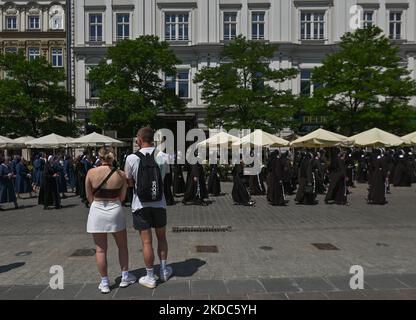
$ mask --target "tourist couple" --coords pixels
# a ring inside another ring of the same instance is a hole
[[[138,130],[136,143],[141,148],[137,153],[129,155],[126,160],[124,172],[113,168],[115,157],[111,148],[100,148],[99,155],[102,166],[89,170],[85,182],[87,198],[91,205],[87,225],[87,232],[92,233],[96,248],[96,260],[101,277],[99,289],[104,294],[110,292],[107,264],[107,237],[109,233],[113,234],[119,251],[119,261],[122,273],[119,287],[124,288],[136,282],[136,277],[128,271],[129,265],[126,225],[121,203],[125,198],[128,186],[135,188],[132,205],[134,228],[139,231],[142,243],[142,248],[147,274],[139,279],[139,283],[148,288],[155,288],[157,279],[154,273],[154,256],[152,244],[152,228],[154,228],[158,242],[158,253],[160,260],[160,280],[163,282],[168,280],[172,274],[172,268],[166,264],[168,249],[166,231],[167,218],[166,213],[166,203],[163,193],[163,179],[169,165],[165,153],[159,151],[154,157],[156,151],[154,145],[154,132],[149,126]]]

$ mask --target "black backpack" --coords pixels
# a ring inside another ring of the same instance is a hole
[[[136,192],[139,198],[142,203],[149,202],[153,202],[162,200],[163,196],[163,184],[161,172],[159,167],[155,160],[154,156],[156,149],[151,154],[147,153],[146,156],[139,151],[136,152],[136,155],[140,158],[140,162],[136,179]]]

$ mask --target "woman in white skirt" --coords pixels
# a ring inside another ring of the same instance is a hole
[[[122,273],[120,287],[124,288],[136,282],[136,277],[128,272],[129,259],[128,254],[126,223],[121,203],[125,199],[127,187],[126,175],[121,171],[113,168],[114,158],[114,153],[112,148],[103,147],[99,151],[99,157],[102,165],[88,171],[85,183],[87,199],[91,205],[88,218],[87,227],[87,232],[92,234],[96,247],[96,260],[99,272],[101,275],[101,282],[98,289],[104,294],[110,292],[109,281],[107,267],[107,234],[113,234],[119,252],[119,261]]]

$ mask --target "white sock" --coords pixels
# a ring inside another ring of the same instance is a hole
[[[108,286],[109,284],[109,280],[108,276],[104,276],[106,277],[102,277],[101,280],[101,284],[104,285]]]
[[[152,268],[148,269],[147,267],[146,269],[147,273],[147,277],[152,278],[154,278],[154,269]]]
[[[165,260],[161,260],[160,266],[161,270],[165,270],[166,269],[167,261]]]
[[[129,276],[129,272],[127,271],[122,271],[122,280],[126,280]]]

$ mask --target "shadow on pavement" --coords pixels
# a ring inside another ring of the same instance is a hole
[[[17,262],[15,263],[14,263],[7,265],[0,266],[0,273],[5,273],[12,270],[20,267],[26,264],[24,263],[26,262]]]
[[[192,258],[185,261],[172,263],[167,265],[172,266],[173,272],[173,277],[190,277],[194,275],[200,268],[206,264],[206,262],[200,259]],[[139,269],[129,271],[134,274],[138,279],[141,277],[146,275],[146,268],[141,268]],[[160,272],[160,265],[155,265],[154,268],[155,273],[157,276]],[[120,276],[115,279],[114,287],[117,287],[121,280]]]

